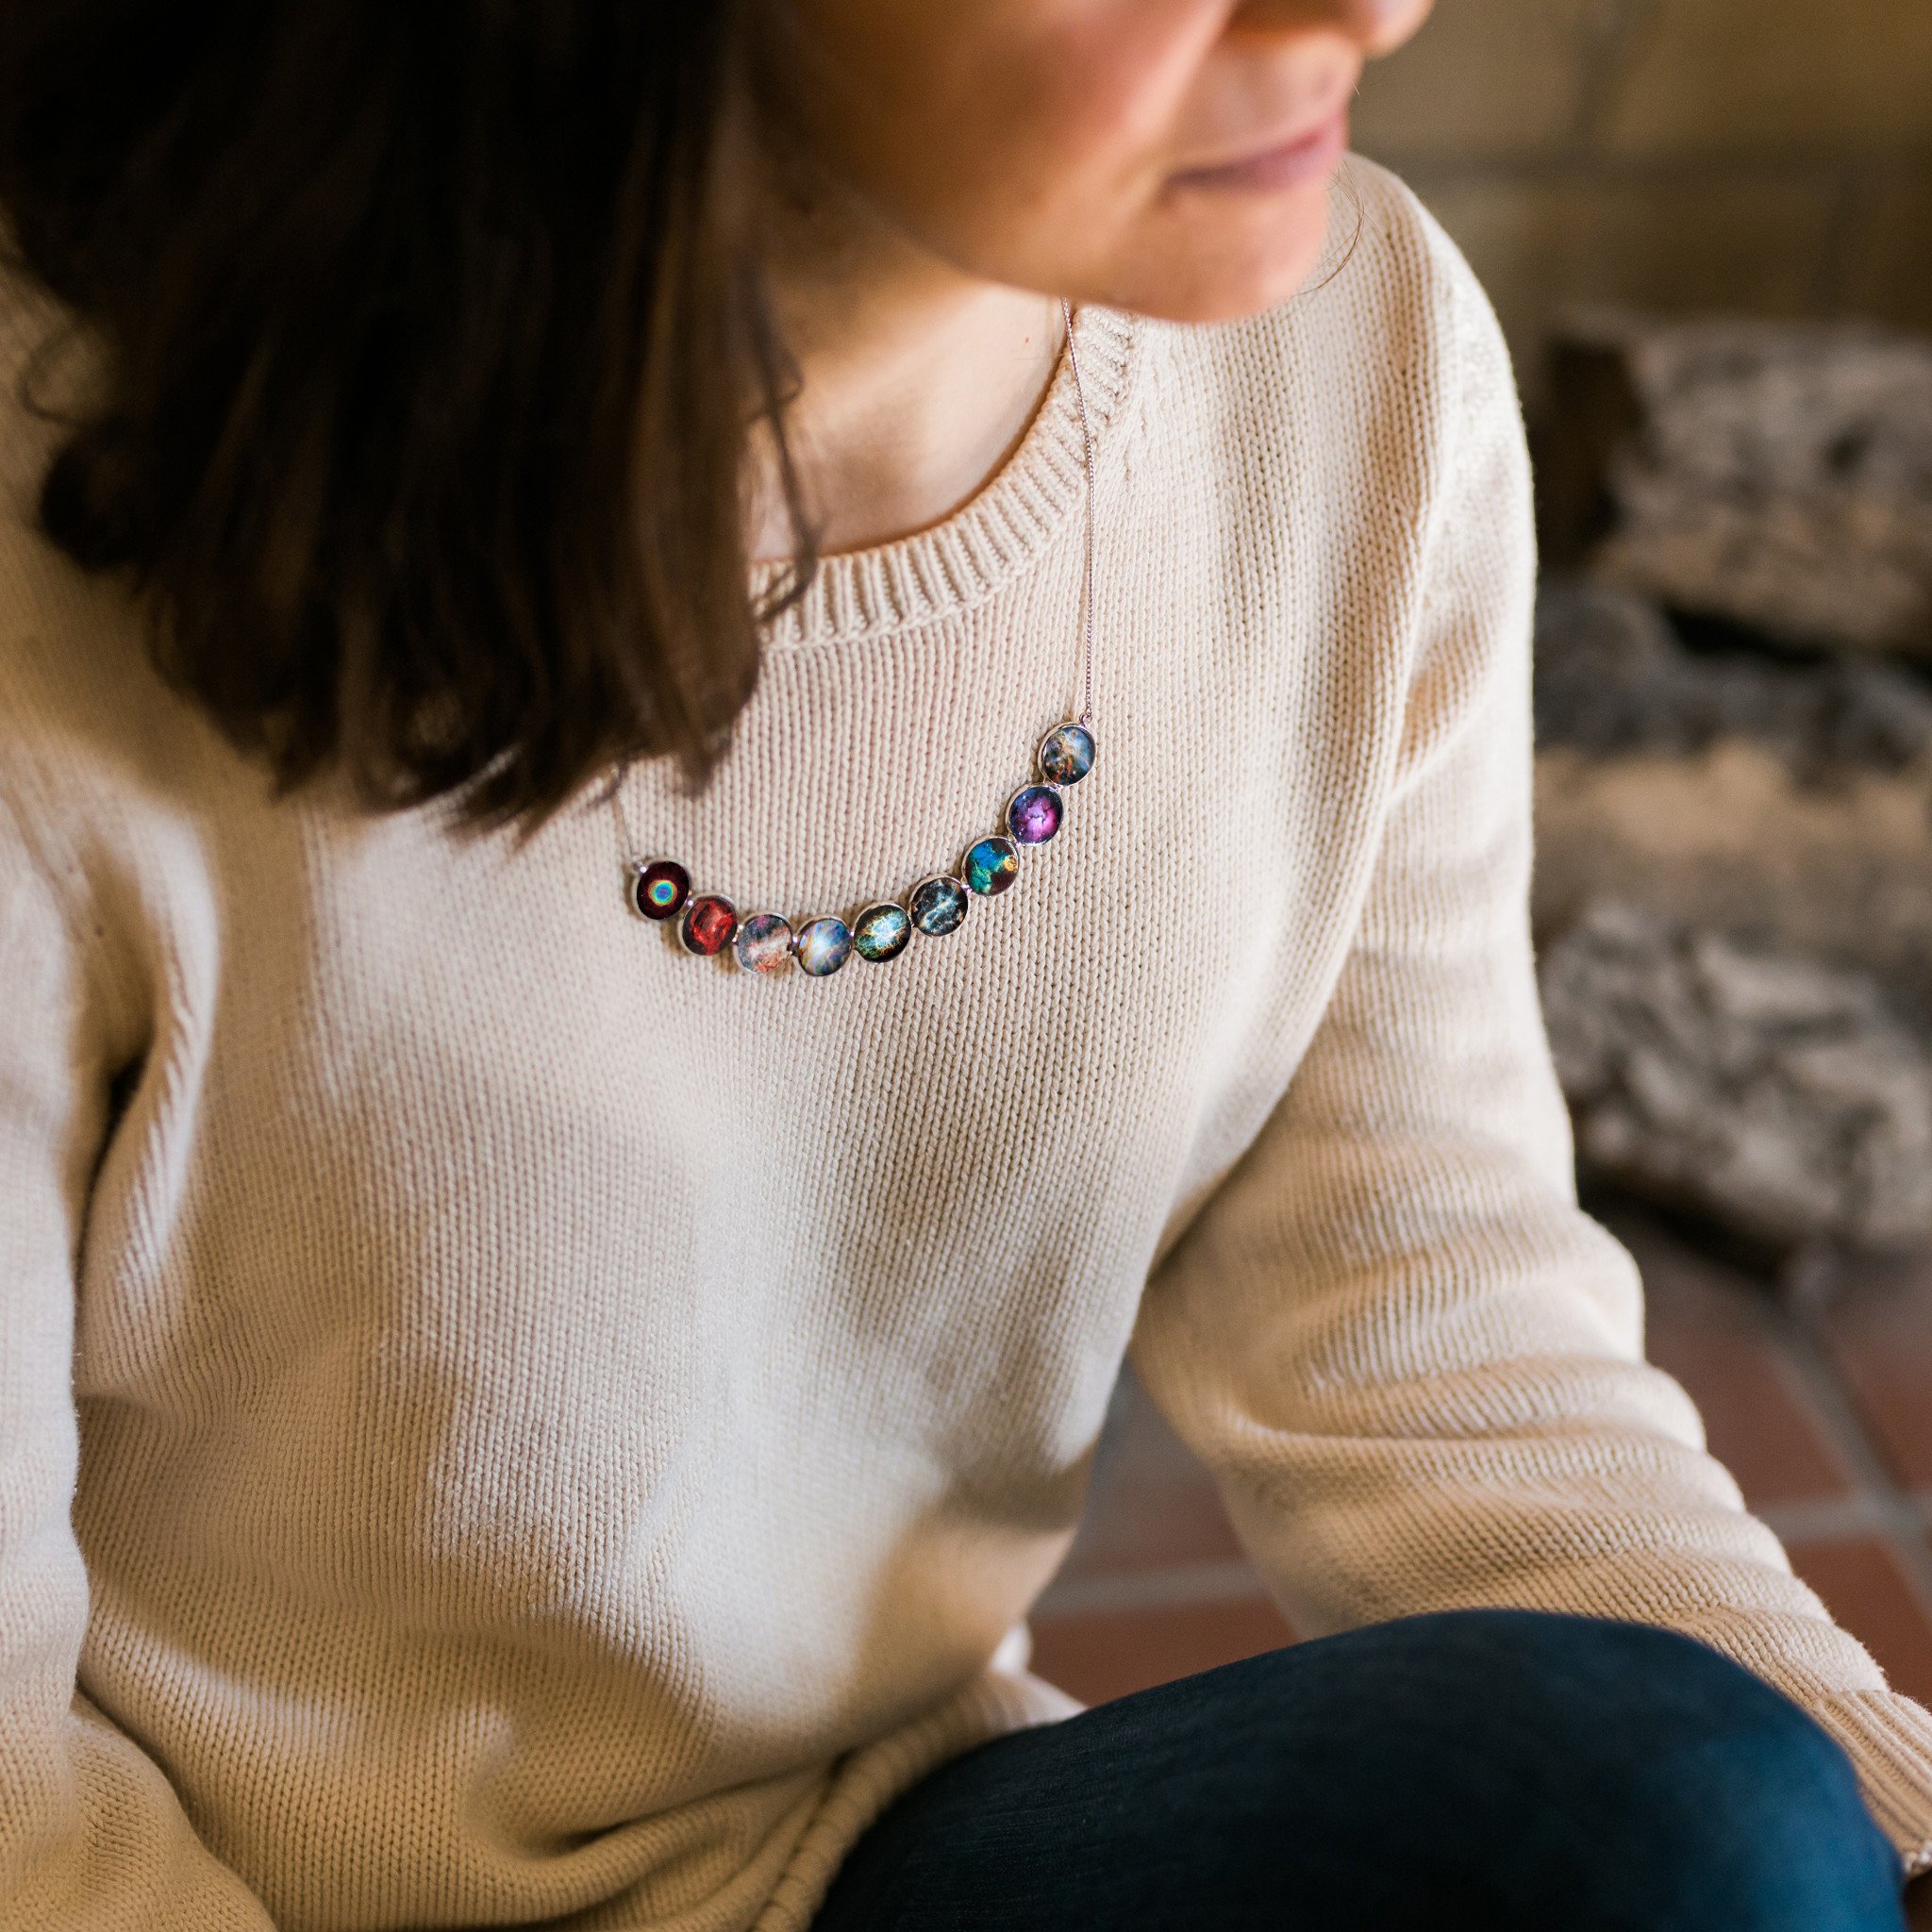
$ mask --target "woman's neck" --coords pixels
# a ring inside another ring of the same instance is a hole
[[[1048,297],[971,278],[858,211],[793,202],[785,208],[770,269],[772,295],[784,340],[803,380],[786,425],[809,518],[825,553],[865,548],[927,527],[959,508],[997,472],[1029,425],[1053,375],[1063,332],[1058,304]],[[787,557],[793,546],[768,438],[754,442],[748,540],[754,558]]]

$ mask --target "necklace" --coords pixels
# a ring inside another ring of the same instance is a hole
[[[1037,776],[1011,794],[1003,816],[1003,830],[972,843],[955,870],[925,875],[902,901],[885,899],[869,904],[849,921],[827,913],[796,922],[769,910],[741,916],[732,899],[714,891],[693,891],[690,871],[674,858],[640,857],[625,815],[621,780],[610,791],[624,865],[625,898],[634,913],[654,924],[675,920],[677,937],[690,954],[711,958],[730,950],[740,969],[770,977],[786,974],[794,963],[808,976],[824,977],[841,970],[853,956],[873,963],[889,963],[907,950],[915,933],[937,940],[959,930],[975,897],[997,898],[1017,882],[1021,852],[1052,840],[1065,824],[1065,791],[1091,772],[1095,755],[1092,723],[1094,524],[1095,464],[1070,304],[1062,301],[1066,352],[1081,429],[1086,483],[1081,620],[1084,653],[1083,706],[1078,715],[1049,729],[1035,750]]]

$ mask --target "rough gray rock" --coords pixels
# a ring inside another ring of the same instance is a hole
[[[1932,681],[1893,662],[1837,656],[1802,662],[1741,649],[1721,652],[1689,649],[1662,608],[1649,599],[1584,575],[1555,575],[1541,585],[1537,610],[1536,711],[1539,741],[1603,755],[1641,752],[1685,757],[1701,751],[1729,734],[1775,750],[1803,777],[1828,783],[1840,767],[1899,771],[1932,756]]]
[[[1543,957],[1540,976],[1557,1071],[1576,1121],[1578,1158],[1585,1169],[1649,1198],[1700,1211],[1757,1241],[1787,1248],[1820,1240],[1870,1248],[1911,1247],[1932,1240],[1932,1054],[1895,1016],[1871,978],[1792,955],[1779,955],[1607,902],[1596,906]]]
[[[1662,609],[1648,600],[1586,577],[1549,579],[1539,602],[1536,701],[1538,714],[1536,927],[1544,938],[1566,930],[1593,901],[1613,897],[1675,922],[1756,934],[1783,948],[1874,974],[1904,1014],[1932,1029],[1932,680],[1920,669],[1866,657],[1798,660],[1742,650],[1689,649]]]
[[[1683,610],[1725,620],[1790,644],[1932,656],[1932,341],[1864,325],[1740,321],[1658,322],[1612,311],[1570,318],[1553,355],[1557,428],[1551,475],[1563,479],[1582,464],[1597,471],[1596,492],[1610,525],[1590,558],[1598,575]],[[1574,502],[1578,491],[1565,482],[1557,493]]]
[[[1611,896],[1677,922],[1759,937],[1782,948],[1867,972],[1880,980],[1902,1012],[1932,1032],[1932,774],[1923,763],[1901,774],[1846,768],[1833,786],[1801,783],[1782,758],[1741,738],[1726,736],[1695,757],[1647,754],[1598,757],[1558,745],[1539,754],[1536,774],[1535,925],[1544,941],[1565,932],[1593,901]]]

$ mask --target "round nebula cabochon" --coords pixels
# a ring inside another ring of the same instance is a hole
[[[923,882],[915,889],[909,907],[912,922],[922,933],[931,937],[944,936],[956,930],[965,918],[970,903],[966,890],[959,880],[947,875],[937,875]]]
[[[675,917],[683,908],[690,893],[690,877],[685,868],[674,860],[659,859],[639,868],[635,880],[634,894],[637,910],[645,918],[659,921]]]
[[[797,933],[794,948],[800,968],[809,976],[828,976],[845,964],[853,949],[853,934],[842,921],[831,915],[809,920]]]
[[[1038,758],[1041,770],[1047,780],[1059,785],[1072,785],[1086,775],[1092,766],[1095,754],[1094,741],[1090,732],[1077,724],[1064,724],[1048,732],[1039,747]]]
[[[734,945],[739,964],[745,970],[766,974],[783,973],[792,962],[793,931],[788,920],[774,913],[759,913],[746,919],[739,927]]]
[[[1049,785],[1034,785],[1023,789],[1014,795],[1007,808],[1007,825],[1013,839],[1022,844],[1041,844],[1054,837],[1060,828],[1063,821],[1063,807],[1058,791]]]
[[[981,840],[967,852],[962,868],[965,882],[974,892],[990,896],[1005,891],[1014,883],[1018,874],[1018,855],[1012,841],[999,836]]]
[[[691,901],[680,923],[679,937],[688,950],[698,955],[710,956],[721,953],[734,937],[738,923],[735,908],[728,900],[714,894],[706,894]]]
[[[870,907],[858,915],[852,928],[854,946],[861,958],[870,961],[883,963],[895,958],[909,943],[913,923],[906,909],[896,904],[888,902]]]

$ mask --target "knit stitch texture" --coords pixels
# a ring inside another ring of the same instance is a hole
[[[926,1768],[992,1734],[1068,1710],[1007,1641],[1065,1551],[1123,1357],[1218,1480],[1269,1587],[1306,1633],[1446,1606],[1528,1605],[1657,1622],[1703,1637],[1805,1703],[1850,1749],[1880,1823],[1917,1863],[1932,1851],[1932,1723],[1830,1619],[1714,1460],[1683,1391],[1642,1360],[1641,1291],[1628,1257],[1574,1206],[1568,1131],[1538,1018],[1528,930],[1530,481],[1506,350],[1467,267],[1402,187],[1352,163],[1329,266],[1303,296],[1249,323],[1180,329],[1090,308],[1078,325],[1098,456],[1098,763],[1011,891],[891,964],[770,982],[688,957],[625,908],[618,833],[594,787],[530,841],[453,835],[437,809],[365,816],[326,781],[283,800],[149,669],[126,591],[72,569],[30,527],[47,428],[8,404],[0,446],[0,1924],[25,1932],[330,1932],[541,1924],[580,1932],[796,1932],[867,1820]],[[1033,744],[1077,702],[1082,465],[1065,369],[1009,465],[958,516],[910,540],[831,560],[774,636],[762,680],[713,791],[691,799],[659,764],[633,769],[621,797],[640,840],[748,909],[848,912],[951,865],[1028,776]],[[50,319],[16,291],[0,324],[8,382]]]

